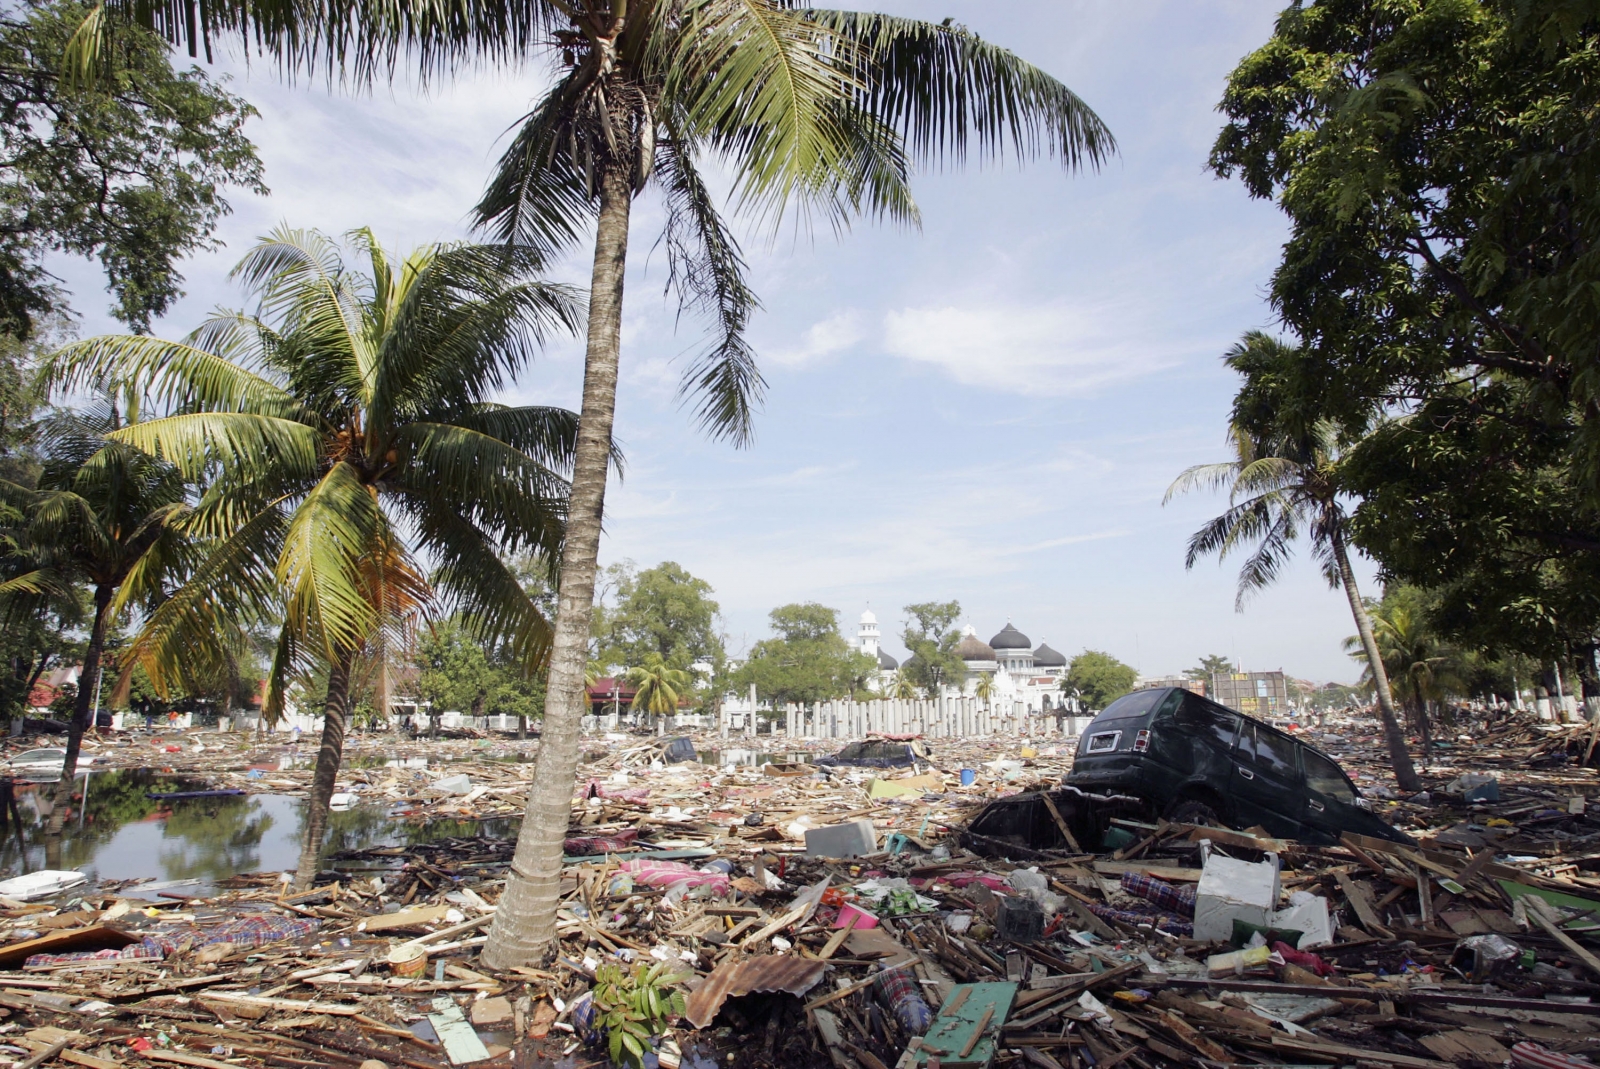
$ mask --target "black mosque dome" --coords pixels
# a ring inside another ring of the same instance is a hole
[[[1004,629],[994,636],[989,642],[989,646],[996,650],[1031,650],[1032,644],[1028,638],[1008,622]]]
[[[899,666],[899,662],[880,647],[877,653],[878,668],[883,671],[890,671],[897,670]]]
[[[974,635],[969,634],[963,637],[961,641],[955,648],[955,654],[964,661],[973,662],[994,661],[996,658],[994,649],[984,643]]]
[[[1046,644],[1042,643],[1034,652],[1034,661],[1036,666],[1041,668],[1066,667],[1068,662],[1063,655]]]

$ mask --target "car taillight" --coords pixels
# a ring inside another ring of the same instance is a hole
[[[1134,752],[1142,753],[1148,750],[1150,733],[1148,729],[1138,731],[1132,747]]]

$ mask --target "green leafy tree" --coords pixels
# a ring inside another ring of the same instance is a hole
[[[1544,660],[1576,658],[1593,678],[1593,643],[1600,626],[1600,436],[1594,433],[1600,386],[1592,340],[1600,329],[1600,262],[1591,254],[1600,219],[1600,146],[1592,119],[1600,97],[1600,11],[1559,1],[1447,3],[1322,0],[1288,8],[1270,40],[1236,67],[1220,107],[1228,119],[1212,153],[1214,170],[1239,177],[1252,195],[1281,205],[1291,229],[1271,289],[1272,306],[1307,344],[1298,369],[1303,404],[1360,435],[1342,466],[1343,488],[1360,499],[1350,520],[1353,536],[1396,581],[1440,589],[1438,621],[1450,636],[1470,647],[1523,652]],[[1374,411],[1405,414],[1365,434]]]
[[[174,71],[165,42],[154,33],[129,27],[105,48],[97,77],[73,80],[66,54],[70,38],[93,8],[87,3],[57,2],[13,7],[0,25],[0,237],[0,332],[25,338],[40,318],[65,309],[65,296],[43,264],[49,254],[60,251],[99,259],[114,297],[114,314],[141,332],[180,295],[179,261],[196,252],[214,247],[213,230],[228,206],[221,193],[229,185],[262,192],[261,165],[242,129],[255,110],[197,69]]]
[[[1062,678],[1061,689],[1067,693],[1076,693],[1087,708],[1093,711],[1102,710],[1113,701],[1131,691],[1137,678],[1137,671],[1102,651],[1086,650],[1070,660],[1066,675]]]
[[[474,716],[482,715],[490,691],[495,684],[494,672],[480,643],[474,640],[468,626],[456,618],[435,625],[424,634],[419,643],[417,697],[431,704],[432,722],[436,724],[439,712],[454,710]]]
[[[1196,465],[1183,472],[1167,490],[1166,499],[1195,488],[1227,488],[1230,507],[1190,537],[1185,566],[1191,569],[1201,556],[1215,553],[1221,559],[1253,545],[1240,571],[1236,607],[1241,608],[1249,595],[1271,584],[1279,575],[1302,532],[1309,537],[1314,556],[1330,586],[1344,590],[1373,674],[1374,687],[1396,781],[1404,791],[1420,790],[1371,625],[1350,563],[1348,521],[1340,496],[1338,473],[1343,444],[1336,424],[1286,402],[1279,384],[1307,357],[1304,349],[1253,331],[1227,353],[1226,363],[1246,379],[1235,401],[1228,435],[1236,458],[1223,463]]]
[[[73,344],[60,353],[53,376],[65,386],[104,381],[130,382],[173,414],[123,427],[113,439],[161,457],[186,476],[210,480],[194,511],[212,545],[188,582],[154,611],[129,652],[159,687],[181,686],[212,675],[223,652],[214,636],[281,619],[263,713],[275,718],[295,680],[322,679],[324,728],[307,811],[307,836],[296,878],[303,887],[312,879],[343,746],[352,668],[360,653],[427,602],[452,607],[477,641],[511,643],[525,672],[536,673],[548,655],[550,627],[500,553],[557,554],[562,541],[565,485],[558,472],[570,462],[576,429],[572,413],[548,408],[506,408],[489,398],[530,361],[547,331],[573,325],[571,294],[530,278],[537,262],[518,250],[465,245],[423,247],[395,261],[363,230],[351,236],[366,273],[346,263],[338,245],[318,233],[282,229],[252,249],[234,272],[259,299],[258,314],[220,313],[182,343],[142,337],[101,337]],[[413,547],[435,565],[429,582],[422,576]]]
[[[609,664],[632,666],[642,664],[651,652],[680,667],[703,659],[710,662],[723,655],[723,643],[717,628],[719,605],[711,599],[712,587],[669,560],[649,569],[635,572],[630,562],[614,567],[616,605],[602,615],[604,633],[599,637],[600,659]]]
[[[1208,682],[1215,675],[1219,673],[1227,673],[1233,670],[1232,662],[1228,657],[1220,655],[1208,655],[1201,658],[1198,665],[1184,671],[1184,677]]]
[[[936,695],[942,686],[961,687],[966,679],[966,665],[954,651],[961,638],[961,632],[955,625],[961,611],[959,601],[920,603],[904,606],[905,617],[901,640],[911,655],[900,665],[900,676],[928,695]]]
[[[839,631],[837,610],[812,602],[783,605],[771,611],[768,619],[776,637],[757,642],[733,678],[735,687],[742,690],[754,684],[758,695],[772,701],[774,709],[791,702],[805,705],[845,696],[877,667],[875,661],[850,647]]]

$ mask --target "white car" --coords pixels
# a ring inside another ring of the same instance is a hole
[[[59,779],[64,769],[66,751],[61,748],[49,747],[24,751],[12,757],[4,763],[5,770],[11,775],[29,779],[54,776]]]

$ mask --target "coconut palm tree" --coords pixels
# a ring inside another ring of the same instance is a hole
[[[892,697],[898,700],[915,700],[919,695],[918,688],[907,678],[903,675],[897,675],[895,682],[891,690]]]
[[[690,672],[675,667],[658,652],[646,653],[643,664],[628,670],[627,678],[637,689],[629,709],[634,712],[645,711],[653,717],[676,713],[681,695],[694,684]]]
[[[537,261],[523,250],[467,245],[426,246],[396,261],[364,229],[349,236],[365,272],[347,263],[338,244],[316,232],[280,229],[251,249],[233,272],[258,303],[255,312],[218,314],[180,343],[135,336],[101,336],[69,345],[53,359],[51,378],[67,388],[107,381],[127,383],[169,414],[122,427],[108,437],[205,484],[187,526],[211,545],[189,581],[152,613],[125,658],[165,688],[208,674],[222,653],[217,637],[265,621],[280,621],[263,712],[279,716],[291,684],[321,679],[324,726],[308,807],[307,834],[297,874],[301,886],[313,879],[341,756],[356,661],[383,651],[407,617],[426,604],[457,613],[478,641],[511,643],[525,672],[536,672],[548,654],[550,627],[505,560],[529,551],[552,561],[561,551],[566,487],[560,474],[573,455],[577,419],[565,410],[492,404],[492,395],[528,364],[550,330],[573,328],[579,317],[570,291],[529,279]],[[434,566],[425,580],[419,558]]]
[[[986,710],[994,693],[993,678],[993,673],[984,672],[979,674],[974,693],[975,697],[983,701]]]
[[[1294,543],[1304,531],[1330,585],[1345,591],[1370,668],[1392,765],[1401,790],[1421,790],[1395,707],[1387,674],[1350,562],[1346,515],[1340,502],[1337,469],[1341,453],[1337,428],[1324,419],[1295,420],[1292,406],[1280,406],[1276,426],[1245,426],[1237,403],[1228,436],[1235,458],[1223,463],[1196,465],[1186,470],[1170,486],[1163,501],[1195,488],[1227,488],[1230,507],[1190,537],[1185,566],[1191,569],[1201,556],[1215,553],[1221,559],[1247,546],[1254,546],[1240,571],[1236,609],[1253,593],[1273,583],[1288,560]],[[1228,352],[1226,363],[1246,374],[1295,363],[1303,350],[1260,332],[1251,332]]]
[[[0,480],[0,498],[19,513],[20,523],[7,583],[0,593],[8,613],[30,614],[36,605],[82,584],[90,591],[89,628],[68,736],[57,810],[64,813],[85,731],[90,725],[108,635],[130,608],[147,607],[164,593],[167,585],[191,563],[191,548],[182,527],[190,511],[189,488],[178,468],[151,456],[116,438],[131,427],[125,410],[107,398],[80,412],[61,412],[41,424],[42,463],[37,483],[31,487]]]

